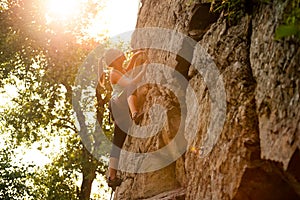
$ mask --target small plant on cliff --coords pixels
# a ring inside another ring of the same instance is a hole
[[[291,36],[295,36],[299,38],[300,38],[300,0],[289,0],[287,8],[285,13],[283,17],[284,19],[282,24],[277,28],[275,36],[275,39],[278,40],[282,38],[283,38]]]
[[[228,20],[230,24],[236,24],[239,20],[244,14],[246,10],[246,0],[224,0],[220,1],[213,1],[212,7],[211,11],[212,10],[215,12],[223,12],[225,17],[227,17]]]

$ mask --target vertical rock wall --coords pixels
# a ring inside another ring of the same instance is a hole
[[[149,55],[151,62],[163,64],[182,74],[195,92],[199,106],[200,116],[195,116],[195,98],[186,94],[186,85],[180,85],[178,81],[169,70],[160,69],[147,71],[150,80],[158,77],[162,80],[159,85],[151,84],[139,90],[140,108],[146,112],[142,123],[143,127],[151,122],[151,115],[147,111],[158,113],[164,107],[167,111],[155,117],[159,120],[164,122],[161,129],[156,126],[150,126],[151,131],[158,133],[149,138],[141,139],[134,137],[128,137],[123,148],[130,152],[143,153],[154,152],[169,144],[180,130],[179,125],[182,121],[182,109],[188,111],[184,118],[184,127],[181,142],[188,145],[184,154],[173,162],[161,169],[145,173],[134,173],[122,172],[123,184],[116,190],[115,199],[189,199],[194,200],[217,199],[300,199],[300,156],[299,152],[300,114],[299,110],[300,58],[299,41],[291,38],[278,41],[274,40],[275,31],[288,4],[282,1],[277,1],[267,4],[262,3],[248,4],[252,6],[235,25],[230,25],[226,19],[221,15],[209,12],[210,4],[203,1],[198,3],[187,0],[143,0],[139,14],[137,28],[150,27],[157,27],[166,28],[178,31],[194,39],[212,58],[223,79],[226,95],[226,118],[225,123],[215,145],[208,155],[202,156],[202,148],[206,148],[204,141],[210,124],[218,124],[210,120],[212,99],[203,76],[188,62],[176,54],[192,51],[189,55],[196,61],[198,56],[193,55],[194,48],[182,42],[174,53],[151,49]],[[145,155],[134,168],[148,168],[161,162],[164,157],[148,162]],[[181,104],[174,94],[166,88],[178,83],[178,90],[185,100],[185,105]],[[128,165],[136,162],[133,157],[123,156],[121,162]],[[133,39],[132,47],[136,46],[147,41]],[[198,127],[196,138],[190,137],[190,131]],[[142,135],[139,128],[132,128],[131,133],[138,135]],[[170,150],[169,157],[176,156],[176,148]]]

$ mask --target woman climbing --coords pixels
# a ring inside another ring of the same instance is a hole
[[[122,180],[117,177],[117,171],[120,153],[120,151],[126,138],[127,132],[133,120],[135,124],[139,124],[141,120],[143,113],[139,112],[137,105],[137,100],[136,93],[133,92],[136,90],[136,85],[141,79],[146,71],[145,66],[134,78],[130,78],[130,73],[134,67],[142,64],[147,61],[147,57],[144,51],[139,51],[134,53],[126,68],[124,66],[124,62],[126,58],[123,52],[117,49],[109,49],[105,54],[104,58],[100,62],[101,65],[103,62],[110,68],[110,74],[109,78],[113,89],[112,97],[109,103],[110,112],[112,113],[112,117],[114,121],[115,129],[114,127],[113,145],[110,156],[107,182],[109,187],[115,190],[115,188],[121,184]]]

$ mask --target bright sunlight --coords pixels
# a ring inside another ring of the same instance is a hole
[[[105,21],[104,29],[107,29],[110,36],[113,36],[124,32],[133,30],[135,28],[139,6],[139,0],[112,0],[108,1],[107,6],[103,11],[103,18],[107,19],[103,21]],[[99,23],[100,21],[102,19],[99,19]],[[97,27],[96,24],[95,27]]]
[[[124,32],[131,31],[135,28],[139,6],[139,0],[104,0],[99,4],[103,4],[101,9],[98,13],[95,18],[91,19],[89,27],[84,32],[90,37],[95,38],[99,38],[104,35],[109,36],[114,36]],[[47,0],[46,5],[46,14],[50,21],[51,20],[66,21],[71,20],[74,16],[79,14],[81,6],[84,6],[85,0]]]
[[[46,5],[47,10],[50,18],[62,20],[67,20],[71,17],[79,13],[80,11],[80,0],[47,0]]]

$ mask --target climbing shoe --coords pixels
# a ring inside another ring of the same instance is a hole
[[[120,186],[122,182],[122,180],[120,178],[116,177],[115,177],[112,181],[109,177],[107,181],[108,186],[112,188],[113,191],[115,191],[116,187]]]

